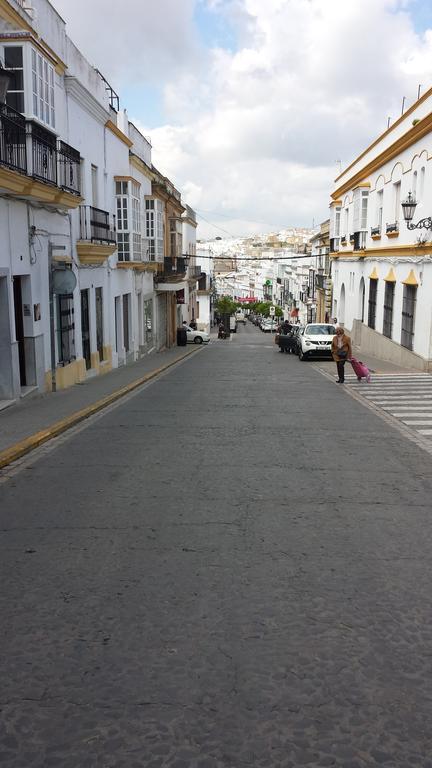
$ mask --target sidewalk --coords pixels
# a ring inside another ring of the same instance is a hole
[[[120,367],[104,375],[95,377],[67,389],[52,393],[40,394],[25,398],[17,404],[0,411],[0,468],[15,460],[16,455],[10,460],[3,455],[16,448],[19,455],[23,455],[33,448],[85,418],[87,408],[95,412],[124,394],[123,389],[131,389],[162,372],[184,358],[198,351],[196,346],[192,344],[192,348],[177,347],[157,353],[152,353],[131,365]],[[40,433],[42,439],[31,446],[23,444],[30,439],[36,438]],[[54,424],[57,428],[51,436],[50,430]],[[22,443],[22,453],[19,447]]]

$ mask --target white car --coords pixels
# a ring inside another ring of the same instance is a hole
[[[267,318],[262,321],[261,327],[260,325],[262,331],[266,333],[275,332],[277,327],[278,323],[275,319],[272,320],[271,318]]]
[[[331,349],[332,341],[336,331],[333,325],[322,323],[307,324],[302,332],[299,336],[298,343],[298,355],[300,360],[303,361],[312,356],[331,356]]]
[[[203,331],[194,330],[188,326],[183,326],[186,331],[187,337],[187,343],[193,343],[197,344],[208,343],[210,340],[210,335]]]

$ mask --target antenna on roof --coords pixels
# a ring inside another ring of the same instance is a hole
[[[390,115],[388,118],[387,125],[387,130],[390,127],[391,119]]]
[[[401,116],[402,115],[404,114],[404,111],[406,98],[405,95],[402,100]]]
[[[418,86],[417,101],[420,97],[422,86],[422,84],[419,84]]]

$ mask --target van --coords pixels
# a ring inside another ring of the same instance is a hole
[[[246,318],[244,312],[241,310],[237,310],[235,314],[236,321],[240,323],[246,324]]]

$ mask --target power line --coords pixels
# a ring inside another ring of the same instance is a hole
[[[283,225],[277,224],[271,224],[268,222],[260,221],[252,219],[244,218],[239,214],[235,215],[237,216],[224,214],[218,211],[213,210],[197,209],[193,209],[198,213],[208,213],[225,218],[229,219],[238,218],[246,222],[251,223],[262,225],[276,229],[280,230],[287,229],[309,229],[305,228]]]
[[[230,236],[230,237],[235,239],[236,236],[219,226],[214,224],[197,212],[198,217],[204,220],[205,221],[211,226]]]
[[[314,255],[308,254],[300,254],[302,255],[295,254],[288,256],[276,256],[271,258],[259,257],[244,257],[237,255],[229,256],[207,255],[197,252],[197,258],[205,258],[217,260],[236,261],[276,261],[283,260],[306,259],[316,259],[325,254],[318,254]]]

